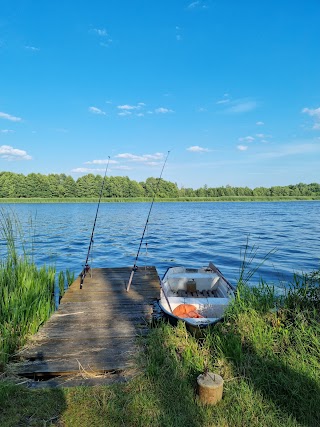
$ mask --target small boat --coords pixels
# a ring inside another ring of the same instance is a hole
[[[235,293],[235,289],[214,264],[210,263],[208,267],[197,268],[175,267],[168,268],[161,281],[161,288],[159,305],[166,317],[168,317],[171,323],[176,324],[178,320],[182,320],[193,329],[197,327],[203,328],[216,323],[222,319],[225,311],[230,302],[234,297]]]

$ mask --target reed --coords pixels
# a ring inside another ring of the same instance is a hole
[[[37,267],[27,254],[25,241],[19,221],[14,213],[2,210],[0,214],[0,232],[3,243],[4,255],[0,262],[0,371],[17,349],[24,344],[28,335],[35,333],[43,322],[48,319],[54,308],[54,292],[56,276],[55,267]],[[62,288],[63,274],[59,276],[59,283]],[[70,273],[66,280],[72,280]]]

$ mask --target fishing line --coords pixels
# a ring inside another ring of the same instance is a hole
[[[130,276],[126,290],[127,290],[128,293],[130,288],[134,274],[134,273],[137,269],[137,263],[139,256],[141,248],[145,233],[146,232],[150,216],[155,199],[159,186],[162,177],[163,171],[167,161],[170,151],[168,151],[162,168],[161,173],[158,179],[157,185],[155,189],[152,201],[147,218],[144,229],[142,235],[137,253],[135,260]]]
[[[87,273],[90,269],[90,267],[88,263],[89,258],[91,249],[93,244],[93,238],[99,209],[103,191],[105,183],[105,181],[108,169],[110,160],[110,156],[108,156],[108,160],[103,180],[102,184],[98,203],[95,217],[93,226],[89,245],[86,259],[84,267],[80,275],[81,276],[80,283],[80,289],[82,289],[82,284],[83,286],[84,279]]]

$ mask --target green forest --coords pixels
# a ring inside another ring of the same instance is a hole
[[[260,198],[301,198],[320,199],[320,184],[316,183],[307,184],[301,183],[295,185],[281,186],[274,186],[269,188],[259,187],[252,189],[245,187],[233,187],[228,185],[221,187],[209,187],[205,185],[199,189],[187,188],[178,188],[177,184],[163,179],[159,180],[153,177],[147,178],[145,182],[138,182],[122,176],[110,176],[106,178],[102,196],[104,198],[122,199],[127,198],[149,198],[155,196],[160,199],[219,198],[237,197]],[[64,174],[53,174],[45,175],[37,173],[31,173],[26,175],[9,172],[0,172],[0,198],[17,198],[21,199],[42,198],[63,198],[77,198],[86,199],[99,197],[101,191],[103,179],[101,175],[88,174],[75,179]]]

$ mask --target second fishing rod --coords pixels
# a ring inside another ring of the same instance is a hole
[[[108,156],[108,160],[103,180],[100,192],[100,194],[93,226],[91,235],[89,245],[85,262],[84,267],[80,275],[80,289],[82,289],[83,284],[85,277],[87,273],[90,269],[88,262],[91,250],[93,244],[93,240],[98,213],[100,205],[104,187],[107,173],[109,165],[110,160],[110,156]]]
[[[154,193],[152,201],[147,218],[142,235],[137,253],[135,260],[126,289],[128,293],[130,289],[134,274],[137,269],[137,263],[139,256],[142,244],[147,228],[152,209],[155,199],[160,183],[162,176],[170,151],[168,151],[159,177],[158,180]]]

